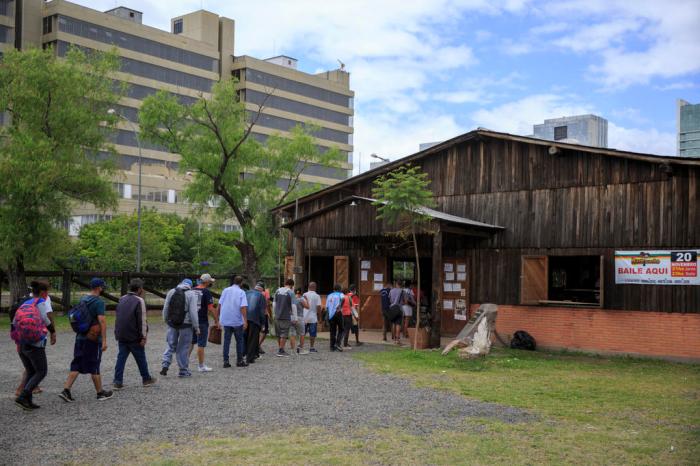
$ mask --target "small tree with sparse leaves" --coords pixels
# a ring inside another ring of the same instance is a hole
[[[414,248],[416,263],[418,296],[417,297],[416,334],[414,341],[414,349],[417,348],[418,332],[420,325],[421,274],[417,238],[417,233],[429,231],[431,217],[424,212],[424,208],[434,207],[433,192],[429,189],[430,181],[427,174],[418,167],[409,164],[392,171],[375,180],[373,190],[373,197],[377,200],[372,204],[378,207],[377,218],[396,228],[393,233],[402,237],[411,238]]]

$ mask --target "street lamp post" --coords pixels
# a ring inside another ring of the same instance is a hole
[[[372,158],[374,158],[380,160],[384,162],[390,162],[390,160],[386,158],[380,156],[375,153],[373,153],[369,156]]]
[[[116,115],[121,119],[127,122],[131,127],[135,135],[138,149],[138,187],[137,210],[137,237],[136,260],[136,272],[141,272],[141,226],[142,222],[141,215],[142,180],[142,149],[139,134],[134,124],[128,119],[119,113],[114,109],[109,109],[108,114]]]

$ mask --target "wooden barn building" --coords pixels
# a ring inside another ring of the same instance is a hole
[[[383,282],[410,275],[415,262],[411,245],[389,233],[391,229],[376,219],[377,209],[371,204],[374,179],[406,163],[418,165],[428,174],[436,205],[429,213],[433,220],[430,231],[419,238],[422,289],[430,296],[432,341],[458,332],[480,303],[498,303],[497,331],[505,340],[517,330],[526,330],[544,347],[700,360],[700,285],[697,280],[697,253],[700,248],[700,159],[657,156],[554,142],[478,129],[352,178],[276,209],[293,240],[284,274],[293,275],[298,286],[316,280],[321,294],[329,293],[334,282],[359,285],[362,310],[361,327],[376,330],[382,327],[379,291]],[[658,261],[659,251],[687,253],[682,271],[691,280],[626,283],[620,283],[615,274],[637,272],[620,266],[626,255],[642,254],[644,263]]]

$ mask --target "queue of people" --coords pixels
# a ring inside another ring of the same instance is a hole
[[[236,367],[247,367],[265,354],[262,344],[269,333],[270,320],[274,320],[278,345],[276,356],[305,355],[318,352],[315,346],[320,321],[325,318],[331,328],[330,351],[350,350],[349,337],[351,333],[355,336],[355,346],[361,345],[359,337],[360,302],[354,284],[344,290],[338,284],[327,298],[325,316],[316,283],[310,282],[306,293],[294,288],[294,281],[290,279],[271,296],[263,282],[257,282],[252,289],[239,275],[235,277],[231,286],[224,289],[216,306],[210,288],[216,281],[208,274],[202,274],[196,286],[187,278],[166,293],[161,316],[167,327],[164,352],[161,361],[160,376],[167,376],[174,356],[180,378],[193,377],[189,367],[191,355],[196,346],[197,372],[205,373],[214,370],[205,364],[205,352],[212,328],[221,333],[223,368],[230,368],[231,342],[235,339]],[[113,398],[113,391],[124,388],[124,370],[130,354],[135,359],[144,388],[157,383],[149,370],[145,349],[149,330],[143,279],[135,278],[130,281],[127,294],[121,297],[116,307],[114,333],[118,348],[111,391],[104,388],[100,369],[102,357],[108,346],[105,304],[101,296],[107,286],[104,280],[94,277],[89,284],[90,291],[68,314],[75,337],[72,359],[66,381],[59,397],[67,403],[75,402],[71,389],[80,374],[89,374],[94,386],[97,400],[101,401]],[[39,409],[32,396],[41,392],[40,384],[48,372],[46,344],[56,344],[56,332],[47,282],[32,281],[30,293],[19,299],[11,309],[11,334],[24,369],[20,384],[15,394],[15,404],[26,410]],[[290,353],[285,349],[288,341]]]

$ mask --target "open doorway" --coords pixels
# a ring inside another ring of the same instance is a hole
[[[397,280],[402,282],[402,284],[406,281],[410,281],[410,286],[416,294],[416,289],[417,272],[415,259],[407,258],[391,258],[389,261],[389,270],[392,283],[396,282]],[[432,301],[432,262],[430,258],[421,258],[420,262],[421,268],[421,284],[420,288],[425,297],[423,301],[425,306],[426,304],[430,310]]]
[[[307,256],[306,260],[305,269],[308,273],[307,278],[308,282],[316,282],[317,286],[317,292],[321,295],[325,295],[329,294],[333,291],[334,269],[334,256]]]

